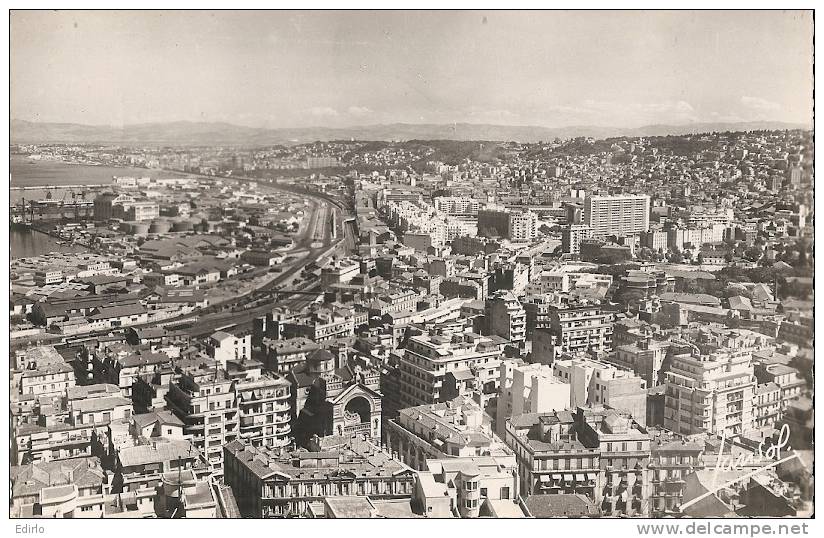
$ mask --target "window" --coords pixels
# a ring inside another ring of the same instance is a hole
[[[481,497],[486,497],[488,496],[487,492],[487,488],[482,488],[481,487],[480,492]]]
[[[509,487],[502,487],[501,489],[500,498],[503,499],[508,499],[510,498],[510,494]]]

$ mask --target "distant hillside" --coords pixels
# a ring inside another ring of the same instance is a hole
[[[809,128],[809,126],[779,122],[713,123],[699,123],[683,125],[651,125],[638,128],[620,128],[589,126],[577,126],[554,128],[535,126],[513,126],[459,123],[453,124],[406,124],[402,123],[334,128],[319,127],[270,129],[245,127],[224,123],[177,122],[136,124],[122,127],[84,125],[67,123],[46,123],[11,120],[11,142],[15,144],[26,143],[94,143],[136,145],[202,146],[258,146],[349,139],[382,141],[403,140],[455,140],[460,141],[479,140],[532,142],[581,136],[600,138],[619,136],[653,136],[722,131],[771,130]]]

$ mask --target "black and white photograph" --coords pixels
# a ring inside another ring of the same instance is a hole
[[[814,9],[413,9],[213,9],[21,9],[8,9],[9,173],[9,522],[11,535],[224,535],[255,530],[277,536],[326,530],[346,535],[448,531],[444,519],[491,520],[462,528],[479,537],[537,531],[624,536],[811,534],[814,510]],[[408,519],[378,530],[321,522],[222,522],[218,520]],[[162,519],[215,520],[172,527]],[[58,523],[57,519],[156,521]],[[495,527],[495,519],[524,520],[515,527]]]

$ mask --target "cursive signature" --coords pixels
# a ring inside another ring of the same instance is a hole
[[[732,455],[725,457],[723,453],[726,442],[726,431],[722,431],[721,444],[718,454],[713,474],[713,488],[717,483],[718,474],[722,471],[739,471],[764,459],[775,460],[780,460],[783,448],[789,449],[790,428],[788,424],[784,424],[781,429],[776,442],[765,447],[766,439],[761,441],[756,452],[742,453],[734,457]]]
[[[682,510],[715,493],[724,488],[798,457],[795,453],[785,457],[781,457],[782,449],[790,450],[789,443],[790,432],[789,425],[783,424],[776,441],[765,448],[765,440],[759,443],[758,452],[740,454],[734,458],[730,455],[726,460],[723,454],[726,438],[725,432],[722,432],[721,443],[713,474],[713,486],[706,492],[682,504],[680,508]],[[717,481],[718,475],[721,471],[734,471],[741,470],[745,467],[756,463],[756,457],[776,460],[753,470],[728,482],[718,485]]]

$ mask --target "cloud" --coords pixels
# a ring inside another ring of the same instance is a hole
[[[499,122],[506,123],[521,120],[521,115],[506,109],[490,109],[474,105],[467,108],[464,112],[471,121],[492,122]]]
[[[780,104],[758,97],[746,96],[742,96],[740,101],[741,105],[749,109],[760,112],[770,112],[780,110]]]
[[[370,108],[361,106],[356,106],[352,105],[347,110],[348,114],[355,116],[363,116],[372,114],[374,112]]]
[[[727,113],[723,114],[716,111],[711,111],[709,116],[712,121],[731,122],[731,123],[742,122],[746,121],[745,118],[737,114],[731,114]]]
[[[329,107],[313,107],[309,109],[309,113],[313,116],[318,117],[336,117],[340,115],[337,110],[333,108]]]
[[[557,105],[552,105],[546,108],[547,111],[552,112],[563,114],[586,114],[592,112],[590,109],[583,107],[579,106]]]
[[[611,101],[600,101],[588,99],[575,106],[558,106],[553,108],[556,112],[588,116],[580,121],[591,121],[596,120],[605,121],[618,125],[639,125],[653,123],[686,123],[700,121],[692,104],[682,100],[641,103],[626,103]]]

